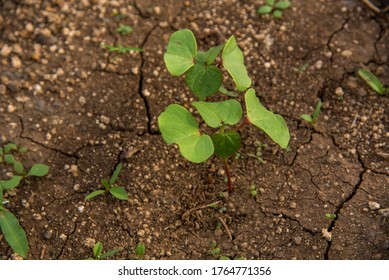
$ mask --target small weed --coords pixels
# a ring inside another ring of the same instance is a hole
[[[336,214],[326,213],[325,216],[325,218],[333,220],[337,218],[337,215]]]
[[[321,100],[319,100],[312,115],[304,114],[301,115],[300,118],[310,123],[314,126],[316,125],[316,121],[321,111],[321,108],[322,104]]]
[[[15,153],[24,153],[28,151],[25,147],[19,148],[13,143],[9,143],[0,148],[0,164],[11,165],[13,169],[13,176],[8,180],[0,180],[0,227],[5,239],[14,251],[24,258],[26,258],[28,253],[28,241],[25,232],[19,223],[18,219],[8,210],[6,208],[7,201],[5,201],[3,192],[9,190],[16,188],[23,180],[29,183],[28,179],[32,177],[41,177],[46,175],[49,171],[49,166],[42,164],[35,164],[27,171],[21,162],[16,159]]]
[[[106,259],[119,252],[123,250],[122,248],[117,248],[113,250],[109,251],[105,253],[101,253],[103,252],[103,246],[101,242],[97,242],[93,248],[93,258],[91,258],[89,259],[96,260],[102,260]]]
[[[133,28],[131,26],[127,25],[120,24],[120,25],[116,30],[116,32],[122,35],[127,35],[133,32]]]
[[[250,193],[253,198],[255,198],[257,196],[258,192],[256,187],[254,186],[256,185],[251,185],[249,191],[250,189]]]
[[[292,70],[300,74],[304,73],[309,65],[310,64],[306,63],[304,65],[297,67],[292,67]]]
[[[143,259],[146,251],[146,247],[144,243],[143,242],[139,242],[136,247],[135,249],[135,253],[136,255],[139,260]]]
[[[108,49],[108,51],[113,53],[117,53],[117,55],[113,57],[114,60],[118,58],[120,56],[132,51],[138,52],[142,52],[143,51],[141,48],[131,47],[121,46],[123,45],[119,44],[115,46],[104,44],[102,44],[101,47]]]
[[[209,254],[216,258],[219,256],[220,252],[220,248],[218,248],[216,241],[212,241],[211,246],[211,251],[210,249]]]
[[[389,87],[385,87],[382,83],[374,74],[369,71],[365,69],[360,69],[358,72],[359,76],[377,93],[380,95],[389,94]]]
[[[101,195],[108,192],[113,196],[121,200],[128,200],[128,195],[124,188],[115,184],[115,182],[122,168],[122,163],[118,164],[112,176],[108,182],[106,179],[102,179],[101,182],[105,189],[103,190],[97,190],[91,193],[85,197],[85,200],[89,200],[99,195]]]
[[[284,10],[289,8],[291,6],[291,2],[289,1],[285,1],[281,0],[281,1],[270,0],[266,0],[266,4],[260,7],[259,8],[257,11],[260,15],[263,15],[272,13],[273,17],[276,18],[281,18]]]

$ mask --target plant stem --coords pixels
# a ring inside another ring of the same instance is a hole
[[[230,193],[233,191],[232,187],[232,183],[230,174],[228,162],[226,158],[224,160],[224,165],[228,181],[228,189]]]
[[[242,123],[236,128],[235,127],[235,131],[239,131],[240,130],[247,125],[251,123],[250,122],[248,118],[246,117]]]
[[[231,97],[238,97],[238,93],[235,93],[237,92],[227,90],[225,87],[221,86],[220,85],[219,92],[221,93]]]

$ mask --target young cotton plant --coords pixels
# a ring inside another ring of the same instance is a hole
[[[244,64],[244,56],[237,44],[234,36],[230,37],[226,43],[212,48],[205,52],[198,51],[196,40],[192,31],[186,29],[175,32],[170,38],[164,58],[167,69],[172,75],[177,76],[185,75],[185,82],[189,88],[199,100],[192,103],[208,126],[217,131],[211,135],[201,132],[198,123],[192,114],[183,106],[176,104],[170,104],[157,120],[163,138],[167,144],[177,144],[182,155],[188,160],[195,163],[204,162],[214,154],[224,159],[225,168],[228,180],[228,186],[230,193],[232,189],[231,179],[227,159],[241,147],[241,137],[239,130],[249,124],[253,125],[265,132],[271,139],[283,148],[288,146],[290,136],[288,128],[283,118],[266,109],[260,102],[251,86],[251,81]],[[232,99],[216,102],[204,101],[218,92],[224,93],[229,96],[233,95],[222,86],[223,76],[223,67],[232,78],[238,91],[247,91],[244,95],[246,115],[243,119],[242,107],[238,100]],[[215,62],[221,52],[221,59],[220,64]]]

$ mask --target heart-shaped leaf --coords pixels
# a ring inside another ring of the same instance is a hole
[[[240,120],[242,116],[242,110],[241,106],[239,102],[235,100],[228,100],[220,102],[205,102],[201,101],[197,102],[193,102],[192,105],[197,109],[204,120],[210,127],[215,128],[221,127],[224,124],[233,125],[237,124]]]
[[[196,60],[198,63],[202,63],[204,64],[211,65],[219,54],[222,49],[223,49],[224,45],[224,44],[218,46],[210,48],[208,51],[204,52],[200,52],[200,51],[197,53]]]
[[[121,200],[128,200],[128,195],[126,191],[122,187],[118,186],[115,186],[111,188],[109,192],[115,197]]]
[[[47,174],[49,171],[49,167],[47,165],[43,164],[34,164],[29,171],[26,176],[32,176],[41,177],[47,175]]]
[[[215,154],[225,159],[232,155],[233,154],[241,147],[241,137],[239,133],[235,131],[227,131],[224,133],[218,133],[211,136],[215,149]]]
[[[175,76],[179,76],[186,72],[190,68],[195,64],[195,59],[197,52],[197,44],[193,32],[187,29],[174,32],[171,37],[168,44],[167,49],[164,55],[164,60],[168,70],[171,74]]]
[[[252,124],[264,131],[272,140],[278,144],[283,148],[286,148],[288,145],[290,137],[288,128],[283,118],[279,115],[275,114],[264,107],[256,96],[254,89],[249,89],[245,95],[245,100],[247,112],[247,116],[251,124]]]
[[[0,227],[3,234],[6,240],[12,249],[17,253],[24,258],[28,257],[27,256],[28,250],[28,243],[26,235],[23,229],[20,225],[18,220],[12,213],[7,210],[2,210],[0,213]]]
[[[193,93],[201,100],[205,99],[207,97],[214,95],[219,89],[222,83],[222,73],[217,67],[213,66],[207,66],[200,64],[195,64],[188,72],[185,81],[188,86]]]
[[[232,77],[233,78],[237,88],[239,91],[243,91],[247,89],[251,84],[251,80],[248,75],[247,70],[244,64],[244,57],[242,52],[239,48],[237,44],[234,36],[231,36],[227,42],[224,48],[222,53],[222,57],[223,65]]]
[[[6,181],[0,180],[0,185],[2,189],[11,189],[17,187],[20,183],[21,179],[22,181],[22,176],[13,176],[11,179]]]
[[[211,138],[207,135],[201,135],[199,129],[198,124],[190,112],[182,106],[175,104],[173,104],[168,106],[164,112],[158,117],[158,124],[163,138],[167,144],[171,144],[176,143],[179,147],[181,154],[187,159],[192,162],[199,163],[205,161],[213,154],[214,150],[213,144]]]

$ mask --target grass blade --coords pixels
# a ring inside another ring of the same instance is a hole
[[[28,253],[28,243],[26,235],[23,229],[20,225],[16,217],[10,212],[6,210],[0,211],[0,226],[3,234],[6,240],[12,249],[17,253],[24,258],[26,258]]]

